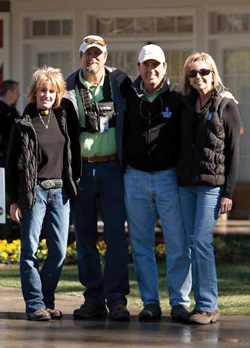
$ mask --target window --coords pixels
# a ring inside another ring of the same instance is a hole
[[[98,34],[103,35],[122,35],[145,34],[174,33],[193,33],[193,17],[188,15],[183,15],[181,16],[164,16],[154,17],[150,16],[146,17],[127,17],[105,18],[96,18],[96,25]]]
[[[250,13],[246,13],[226,14],[222,14],[213,12],[211,13],[210,14],[210,33],[244,33],[250,32]]]
[[[250,83],[249,85],[250,77],[250,51],[249,47],[244,49],[228,49],[224,50],[223,59],[224,57],[224,82],[226,86],[230,88],[230,90],[235,96],[239,103],[239,108],[241,117],[244,127],[244,134],[240,140],[240,155],[239,176],[239,181],[250,181],[250,120],[249,116],[250,112]]]
[[[34,19],[26,18],[24,24],[25,31],[24,35],[26,39],[28,38],[45,37],[72,36],[73,32],[73,24],[72,20],[66,19],[61,19],[57,20],[53,19],[49,20],[38,19],[40,20]]]
[[[72,71],[72,61],[71,52],[46,52],[42,53],[38,53],[37,59],[38,61],[38,66],[41,67],[45,65],[50,66],[56,68],[60,68],[63,74],[65,79],[69,76]]]
[[[138,69],[137,65],[138,59],[138,54],[137,50],[131,51],[113,50],[109,52],[107,63],[108,66],[114,66],[127,73],[129,77],[133,80],[138,76]],[[171,51],[169,50],[165,52],[166,58],[168,65],[167,73],[169,78],[172,83],[181,83],[182,79],[182,72],[183,66],[185,59],[192,53],[187,50],[175,50]]]

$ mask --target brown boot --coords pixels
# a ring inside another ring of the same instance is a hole
[[[214,312],[206,312],[195,310],[194,310],[191,315],[189,319],[190,322],[192,323],[199,324],[203,325],[211,323],[214,323],[218,321],[220,316],[219,315],[219,311],[217,310],[212,311]]]

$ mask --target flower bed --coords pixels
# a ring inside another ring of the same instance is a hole
[[[20,239],[14,240],[9,244],[5,238],[4,240],[0,240],[0,263],[11,264],[20,262],[21,244]],[[77,258],[76,241],[67,247],[67,250],[65,263],[75,263]],[[42,262],[46,259],[48,251],[46,243],[46,239],[42,239],[39,245],[37,252],[37,256],[38,260]],[[104,240],[99,240],[97,246],[102,262],[105,258],[106,250],[106,245]],[[157,257],[165,257],[165,244],[161,243],[155,247],[155,252]],[[128,248],[129,250],[130,257],[132,253],[132,248],[130,244]]]

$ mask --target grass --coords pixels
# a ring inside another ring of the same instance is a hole
[[[248,264],[238,263],[232,263],[234,264],[228,263],[218,263],[217,268],[219,291],[219,307],[222,315],[243,315],[250,316],[250,303],[249,299],[250,293],[250,268]],[[82,287],[78,280],[77,265],[65,265],[62,272],[61,279],[58,285],[57,293],[68,295],[82,296]],[[20,287],[19,272],[19,265],[0,265],[0,285],[12,287]],[[158,262],[159,280],[159,290],[161,301],[161,305],[164,310],[170,310],[166,288],[165,263],[163,262]],[[141,307],[142,305],[134,272],[133,265],[129,264],[130,278],[130,285],[131,289],[128,298],[128,306],[135,307]],[[193,299],[193,294],[191,294],[191,298]]]

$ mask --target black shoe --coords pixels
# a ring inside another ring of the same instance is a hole
[[[148,304],[144,306],[143,310],[139,313],[139,321],[147,321],[156,320],[160,318],[162,314],[162,312],[160,306],[157,304],[151,303],[153,304]]]
[[[47,321],[51,319],[51,317],[50,315],[45,308],[43,308],[36,310],[37,311],[31,313],[27,313],[27,316],[28,320],[35,321]]]
[[[179,305],[172,307],[171,314],[172,318],[177,321],[188,322],[191,314],[190,313],[186,307],[182,305]]]
[[[114,321],[129,321],[130,319],[130,314],[125,305],[121,304],[114,304],[110,309],[109,314],[109,318]]]
[[[86,319],[96,317],[106,316],[107,314],[107,310],[105,305],[103,304],[85,303],[78,309],[74,310],[73,315],[76,318],[81,318]]]
[[[50,315],[52,320],[53,319],[60,319],[62,316],[62,312],[60,310],[54,309],[46,308],[46,310]]]

